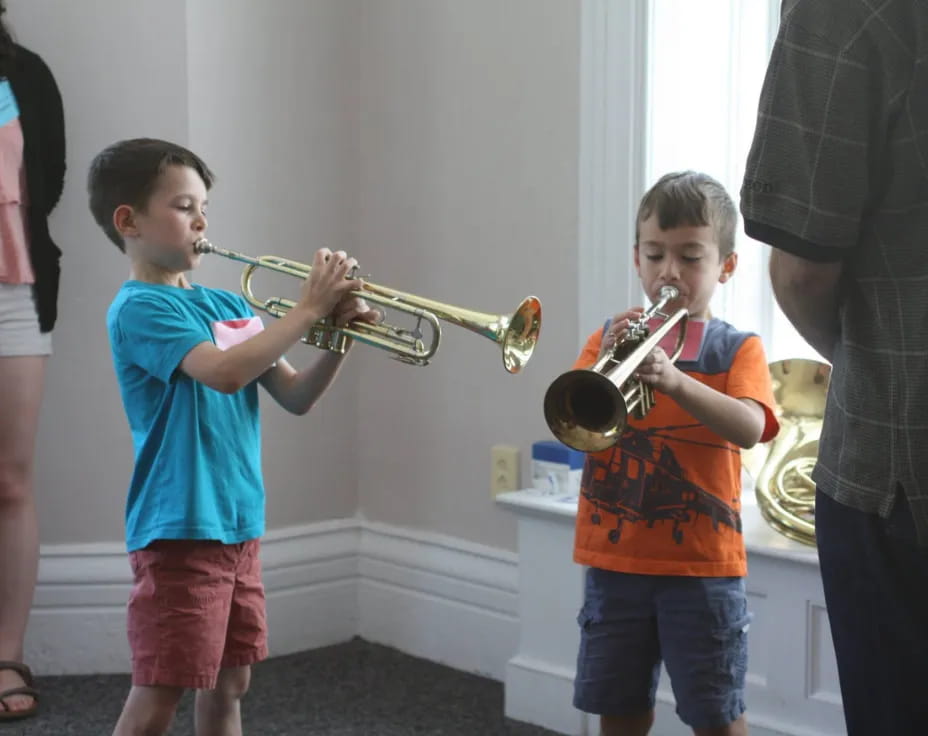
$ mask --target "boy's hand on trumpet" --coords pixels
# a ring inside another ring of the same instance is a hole
[[[599,357],[602,358],[606,353],[611,351],[617,343],[626,335],[628,328],[632,322],[638,321],[642,316],[644,312],[643,307],[634,307],[624,312],[614,315],[603,337]]]
[[[384,313],[379,309],[371,306],[360,296],[353,294],[349,294],[338,303],[332,313],[337,326],[344,326],[356,320],[364,321],[373,324],[380,324],[384,318]]]
[[[634,375],[644,383],[661,392],[672,396],[680,386],[683,374],[670,359],[662,347],[656,347],[639,365]]]
[[[322,248],[316,251],[309,276],[305,280],[301,288],[298,305],[312,313],[315,321],[328,315],[353,291],[360,290],[363,285],[362,280],[347,277],[357,265],[357,260],[347,255],[345,251],[333,252],[327,248]]]
[[[355,294],[347,294],[336,306],[332,313],[335,323],[339,327],[343,327],[354,321],[362,321],[372,324],[378,324],[384,320],[384,313],[378,308],[373,308],[361,297]],[[347,336],[346,348],[350,348],[354,341],[351,336]]]
[[[640,363],[634,376],[657,390],[667,394],[672,394],[679,387],[681,372],[675,366],[662,348],[657,347]],[[616,314],[612,319],[603,337],[600,353],[600,358],[608,352],[613,350],[615,346],[626,334],[631,323],[639,321],[644,313],[644,309],[640,307],[634,307],[625,312]]]

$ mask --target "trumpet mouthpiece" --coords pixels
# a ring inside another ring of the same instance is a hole
[[[214,249],[211,243],[204,238],[195,242],[194,246],[194,250],[196,253],[203,254],[212,252]]]

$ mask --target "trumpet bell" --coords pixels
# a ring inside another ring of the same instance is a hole
[[[561,374],[549,387],[544,400],[544,412],[546,421],[553,434],[563,443],[575,449],[585,452],[597,452],[614,446],[627,423],[628,409],[626,401],[613,381],[604,374],[589,370],[579,369]]]
[[[535,296],[529,296],[524,299],[509,319],[508,327],[504,328],[501,342],[503,363],[506,370],[512,374],[519,373],[532,356],[538,340],[541,324],[541,303]]]

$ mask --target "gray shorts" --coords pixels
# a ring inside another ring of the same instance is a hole
[[[584,605],[577,620],[582,630],[573,705],[582,711],[609,716],[632,716],[653,709],[662,660],[667,668],[681,720],[692,728],[718,728],[732,723],[745,711],[744,692],[747,661],[747,632],[750,620],[743,579],[636,575],[591,568],[587,570]]]
[[[32,286],[28,284],[14,284],[0,283],[0,357],[45,356],[52,354],[51,333],[41,333],[35,305],[32,293]]]

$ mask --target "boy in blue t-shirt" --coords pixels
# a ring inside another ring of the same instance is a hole
[[[241,733],[240,700],[248,688],[251,665],[267,656],[265,604],[258,559],[258,539],[264,532],[264,489],[261,471],[257,386],[259,382],[282,407],[298,415],[308,411],[332,382],[345,355],[325,351],[311,367],[298,372],[281,356],[322,318],[332,315],[340,326],[358,318],[375,322],[379,314],[353,293],[363,282],[347,277],[357,262],[341,251],[318,250],[294,309],[265,328],[241,296],[190,283],[184,274],[200,264],[194,243],[205,237],[207,196],[214,176],[202,160],[183,147],[161,140],[137,139],[118,142],[97,155],[91,166],[88,181],[91,211],[104,232],[130,259],[130,276],[111,303],[107,319],[114,364],[134,442],[135,462],[126,508],[127,544],[135,582],[128,605],[128,635],[132,652],[133,686],[113,734],[166,733],[184,689],[196,688],[197,733]]]

